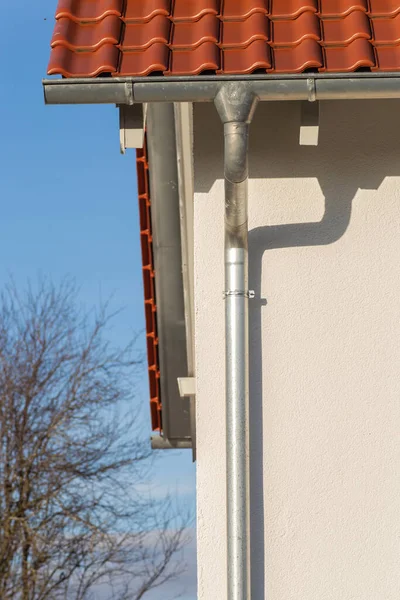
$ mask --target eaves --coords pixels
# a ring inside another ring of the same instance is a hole
[[[146,141],[148,160],[150,212],[151,224],[151,244],[156,325],[156,357],[153,348],[149,347],[149,362],[150,382],[154,377],[154,368],[157,376],[157,387],[150,384],[153,422],[153,428],[159,429],[160,435],[152,438],[153,447],[160,448],[194,447],[194,397],[181,396],[178,381],[194,377],[193,296],[193,192],[191,110],[190,105],[176,105],[169,103],[148,104],[146,120]],[[148,327],[148,336],[152,334]],[[153,396],[157,388],[157,396]]]

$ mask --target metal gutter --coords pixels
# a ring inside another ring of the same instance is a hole
[[[213,102],[222,86],[228,81],[240,81],[246,86],[248,93],[254,94],[260,101],[289,100],[303,100],[368,99],[400,98],[400,73],[353,73],[338,76],[319,74],[312,74],[279,77],[275,76],[242,76],[238,78],[220,76],[203,78],[201,76],[182,78],[163,77],[123,78],[91,78],[52,80],[44,80],[43,85],[46,104],[127,104],[150,102]]]
[[[162,409],[162,437],[167,443],[166,447],[177,447],[178,443],[191,448],[190,411],[190,401],[186,398],[181,398],[178,385],[178,378],[187,377],[188,373],[184,295],[182,267],[180,199],[178,175],[174,107],[170,102],[162,104],[149,104],[147,114],[147,145],[149,160],[150,189],[151,203],[152,240],[155,275],[155,286],[157,310],[158,352],[160,372],[160,390]]]
[[[94,79],[83,78],[79,79],[43,80],[44,98],[46,104],[105,104],[128,105],[134,104],[133,95],[133,87],[131,81],[120,81],[102,78],[103,79]]]

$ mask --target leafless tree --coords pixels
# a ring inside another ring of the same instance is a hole
[[[134,380],[133,373],[137,366],[132,347],[116,351],[105,338],[109,321],[104,310],[83,315],[77,304],[74,285],[68,282],[56,286],[47,281],[41,281],[21,295],[12,283],[1,293],[0,301],[0,600],[89,600],[100,587],[108,600],[140,600],[152,589],[177,576],[182,568],[180,553],[186,541],[186,524],[173,509],[170,500],[154,501],[141,491],[149,475],[150,451],[131,415]]]

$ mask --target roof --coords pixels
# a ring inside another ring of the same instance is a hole
[[[48,73],[71,77],[119,76],[174,75],[222,74],[273,73],[296,73],[312,70],[320,72],[349,72],[357,70],[386,71],[400,71],[400,0],[59,0]]]
[[[189,401],[180,397],[177,377],[188,377],[189,352],[187,346],[185,304],[183,286],[184,270],[179,231],[173,231],[179,261],[174,254],[172,244],[168,242],[168,252],[163,251],[163,239],[170,231],[182,227],[177,179],[172,173],[173,167],[168,162],[168,171],[164,178],[156,159],[151,161],[151,148],[156,145],[164,154],[172,157],[177,171],[174,110],[171,104],[172,114],[156,116],[153,110],[147,119],[148,127],[152,126],[155,119],[163,123],[162,140],[158,140],[156,135],[145,136],[144,147],[136,151],[136,162],[146,331],[151,418],[152,429],[161,433],[169,440],[174,448],[176,444],[185,443],[187,447],[193,433],[189,421]],[[97,55],[98,51],[109,52],[111,42],[115,44],[125,26],[122,17],[122,0],[60,0],[56,12],[56,23],[51,44],[52,50],[50,63],[54,60],[54,53],[61,51],[65,58],[72,53],[78,60],[82,77],[91,75],[83,70]],[[174,291],[166,298],[166,285],[172,280]],[[133,4],[128,2],[124,13],[125,17],[130,14]],[[157,310],[156,297],[163,297],[161,310]],[[168,260],[174,262],[176,274],[168,264]],[[168,218],[162,214],[164,207],[168,212]],[[156,233],[154,220],[163,222],[158,224]],[[159,343],[162,339],[163,351],[159,350]],[[153,169],[149,170],[149,162],[154,162]],[[163,202],[157,201],[157,196],[162,196]],[[158,174],[151,179],[151,171]],[[157,271],[156,264],[157,254],[159,266]],[[153,160],[156,153],[153,147]],[[139,8],[139,1],[134,4]]]
[[[151,217],[150,209],[151,205],[149,183],[149,170],[146,142],[143,149],[136,150],[137,181],[138,185],[139,215],[143,274],[147,350],[149,379],[151,422],[153,430],[162,431],[162,420],[160,390],[160,374],[158,354],[158,342],[155,295],[154,268]]]

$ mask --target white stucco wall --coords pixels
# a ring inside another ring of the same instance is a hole
[[[257,293],[250,305],[250,358],[253,600],[399,600],[400,594],[400,107],[398,101],[322,103],[319,147],[299,147],[299,105],[294,103],[260,104],[251,131],[250,156],[250,287]],[[195,109],[195,275],[196,321],[198,538],[199,600],[226,600],[224,367],[223,232],[222,129],[212,106],[204,105]]]

